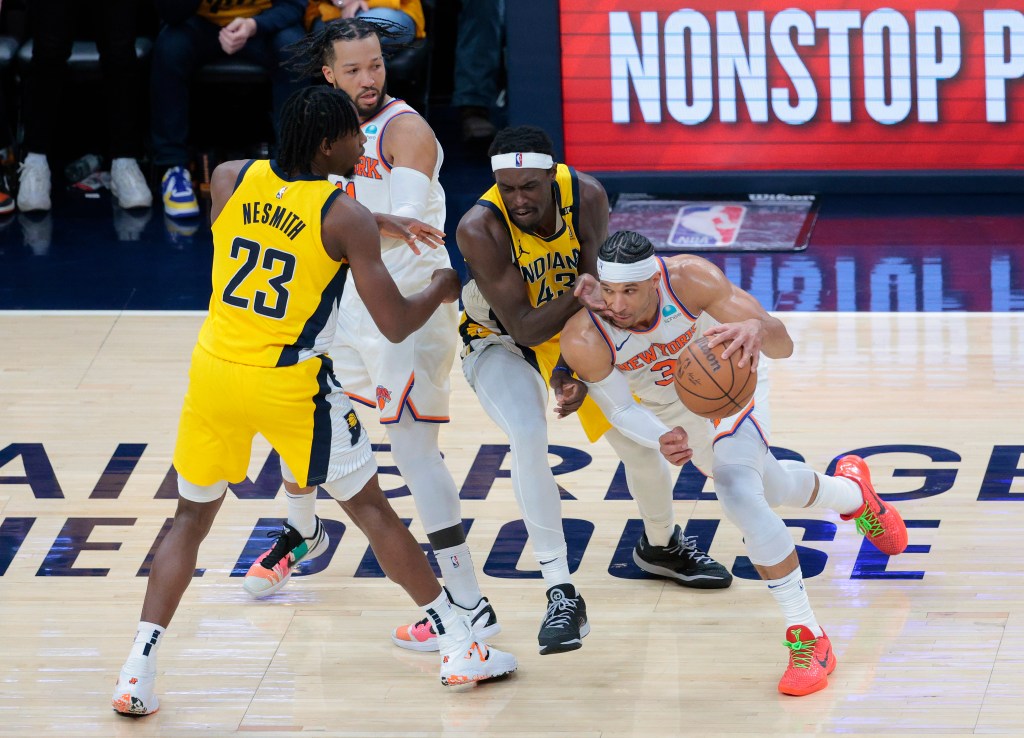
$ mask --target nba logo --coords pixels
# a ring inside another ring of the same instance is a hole
[[[457,556],[452,556],[450,557],[452,566],[456,569],[460,567],[460,564]]]
[[[667,244],[676,247],[709,246],[728,246],[735,243],[747,209],[743,205],[723,204],[693,204],[683,205],[678,211]]]
[[[523,160],[522,153],[516,153],[515,158],[515,165],[518,169],[518,167],[522,167],[523,163]]]

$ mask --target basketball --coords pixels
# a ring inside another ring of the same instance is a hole
[[[756,373],[752,373],[749,361],[742,369],[736,365],[741,355],[735,353],[723,361],[722,354],[728,343],[721,343],[710,349],[707,337],[702,336],[688,344],[679,355],[675,369],[674,386],[680,401],[693,413],[712,420],[728,417],[741,411],[750,401],[756,387]]]

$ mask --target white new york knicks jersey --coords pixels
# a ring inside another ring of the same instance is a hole
[[[362,123],[361,128],[367,139],[364,148],[364,153],[356,167],[353,178],[347,179],[331,176],[330,180],[336,184],[374,213],[393,213],[390,188],[391,167],[383,155],[383,144],[390,122],[401,115],[420,115],[410,106],[400,99],[391,99],[372,117]],[[422,211],[421,220],[436,228],[443,230],[445,223],[445,194],[437,178],[443,161],[443,152],[436,140],[437,159],[431,179],[427,201]],[[409,251],[408,246],[401,239],[381,238],[382,253],[397,248]]]
[[[699,338],[707,329],[720,323],[705,312],[691,313],[682,300],[672,289],[664,259],[658,258],[661,270],[658,313],[653,325],[645,330],[622,329],[590,312],[590,317],[603,336],[610,349],[614,366],[625,375],[633,394],[670,426],[680,424],[691,436],[691,445],[696,449],[701,445],[695,436],[699,425],[709,436],[710,442],[733,433],[744,420],[751,417],[767,444],[767,433],[770,423],[767,416],[768,382],[766,357],[760,357],[757,375],[758,382],[753,400],[739,413],[713,422],[690,413],[678,399],[674,386],[676,359],[689,342]]]

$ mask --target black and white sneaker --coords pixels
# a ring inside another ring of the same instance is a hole
[[[709,589],[728,588],[734,579],[727,569],[696,546],[696,538],[691,536],[683,536],[680,526],[676,526],[668,546],[652,546],[644,533],[633,551],[633,562],[642,570],[654,575],[675,580],[680,585],[692,588]]]
[[[567,583],[554,586],[547,591],[548,606],[538,635],[539,653],[543,655],[575,650],[582,647],[582,638],[589,634],[590,630],[585,603],[572,584]]]

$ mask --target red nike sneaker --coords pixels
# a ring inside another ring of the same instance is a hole
[[[891,503],[883,502],[873,488],[868,467],[863,459],[854,455],[847,455],[838,460],[834,476],[847,478],[857,483],[861,489],[864,503],[860,509],[852,513],[839,516],[844,520],[854,520],[858,531],[869,539],[879,551],[889,555],[901,554],[907,548],[908,538],[906,526],[900,515]]]
[[[828,684],[827,676],[835,669],[837,662],[829,638],[824,633],[816,639],[810,628],[800,625],[788,626],[784,645],[790,650],[789,663],[778,685],[780,693],[796,696],[803,696],[824,689]]]

